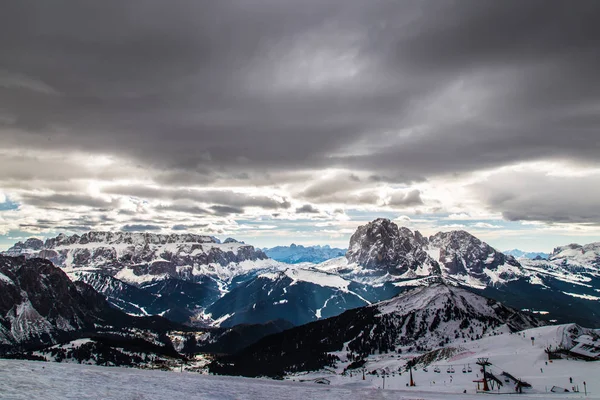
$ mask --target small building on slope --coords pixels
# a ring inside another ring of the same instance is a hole
[[[593,361],[600,360],[600,339],[598,336],[586,335],[582,335],[573,340],[574,346],[569,350],[573,355],[587,360]]]

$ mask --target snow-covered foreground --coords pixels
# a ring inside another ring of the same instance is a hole
[[[290,376],[284,381],[221,376],[211,376],[188,372],[169,372],[56,363],[8,360],[0,359],[0,399],[7,399],[176,399],[287,399],[352,400],[375,399],[435,400],[444,399],[489,398],[489,394],[477,394],[474,381],[482,377],[476,362],[478,357],[488,357],[492,365],[488,370],[503,381],[502,372],[506,372],[531,384],[532,388],[524,395],[500,394],[492,397],[500,399],[577,399],[581,398],[600,399],[600,363],[561,359],[548,362],[544,349],[549,345],[555,346],[569,342],[568,331],[575,325],[558,325],[531,329],[515,334],[501,333],[473,341],[450,343],[456,349],[450,358],[433,362],[425,372],[421,366],[413,372],[417,387],[406,387],[409,377],[407,373],[398,374],[410,356],[389,354],[369,356],[367,370],[390,371],[383,390],[383,378],[368,374],[364,379],[356,369],[352,374],[341,374],[347,363],[342,362],[337,369]],[[548,391],[554,386],[566,388],[579,387],[580,393],[552,393]],[[326,378],[332,385],[316,384],[315,378]],[[505,382],[502,391],[513,392],[513,385]],[[587,383],[588,397],[584,395],[583,381]],[[436,366],[440,369],[439,373],[433,372]],[[470,367],[472,372],[461,372]],[[455,373],[447,373],[452,368]]]
[[[466,394],[458,394],[435,392],[436,388],[425,385],[411,390],[383,390],[371,386],[375,382],[359,380],[342,386],[329,386],[306,382],[280,381],[219,376],[210,376],[193,373],[186,373],[103,367],[81,365],[9,360],[0,360],[0,399],[42,399],[46,400],[63,399],[113,399],[117,400],[168,399],[200,399],[204,400],[265,399],[307,400],[311,399],[328,400],[365,400],[372,399],[437,400],[475,398],[489,398],[488,395],[470,393]],[[520,395],[518,398],[569,399],[584,398],[583,393],[573,393],[562,395],[547,393]],[[504,399],[515,398],[515,395],[500,395],[493,398]],[[587,397],[598,399],[594,394]]]

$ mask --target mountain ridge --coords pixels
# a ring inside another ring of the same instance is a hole
[[[315,370],[334,365],[341,360],[339,355],[348,360],[359,361],[371,354],[407,351],[408,347],[422,351],[445,346],[455,340],[473,340],[481,337],[486,333],[505,326],[508,331],[543,325],[540,321],[524,313],[507,307],[496,301],[455,286],[448,285],[440,281],[429,286],[417,288],[404,292],[389,300],[347,311],[337,316],[300,326],[263,339],[234,355],[221,358],[209,365],[211,372],[229,375],[260,376],[283,376],[289,373]]]
[[[223,323],[228,326],[235,323],[264,323],[273,318],[292,320],[296,325],[339,314],[347,309],[386,299],[407,289],[426,285],[440,277],[451,283],[467,287],[518,308],[536,310],[544,318],[568,322],[568,318],[576,318],[576,322],[593,326],[600,325],[600,289],[599,247],[593,244],[559,246],[548,260],[516,259],[497,250],[466,231],[439,232],[427,237],[382,217],[359,227],[350,239],[346,255],[317,264],[290,265],[268,259],[262,251],[231,238],[222,243],[211,236],[195,235],[120,234],[92,233],[70,237],[61,234],[48,243],[33,238],[16,244],[10,251],[31,256],[52,256],[57,250],[62,251],[63,268],[72,279],[90,283],[116,307],[135,315],[163,315],[177,322],[189,322],[201,326]],[[337,276],[355,289],[353,293],[328,286],[326,282],[331,276]],[[227,263],[207,262],[206,255],[212,251],[222,254]],[[298,278],[286,276],[286,271],[297,271]],[[575,314],[567,310],[567,305],[577,308]],[[244,260],[236,263],[238,252]],[[238,295],[245,301],[235,300]]]
[[[333,248],[328,245],[303,246],[292,243],[290,246],[277,246],[270,248],[263,248],[264,253],[274,260],[290,264],[309,263],[319,263],[329,259],[345,255],[347,250],[339,248]]]

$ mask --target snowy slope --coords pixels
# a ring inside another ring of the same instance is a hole
[[[566,266],[581,267],[592,269],[600,270],[600,242],[596,242],[585,245],[572,244],[555,248],[549,257],[549,260],[555,262],[559,262]]]
[[[338,275],[326,273],[315,269],[295,268],[272,269],[236,286],[228,293],[207,308],[204,317],[214,320],[220,326],[230,326],[241,323],[264,323],[270,320],[280,318],[288,321],[295,325],[301,325],[312,321],[337,315],[348,309],[359,307],[391,297],[400,291],[393,287],[373,287],[348,280]]]
[[[308,371],[334,365],[339,361],[336,357],[329,357],[327,353],[338,352],[346,359],[358,361],[371,354],[403,352],[414,350],[425,351],[445,346],[456,340],[471,341],[495,330],[511,331],[540,325],[539,321],[528,315],[506,307],[500,303],[458,287],[438,283],[404,292],[390,300],[347,311],[341,315],[294,328],[266,338],[235,355],[221,359],[211,365],[211,371],[223,374],[253,376],[279,376],[295,371]]]
[[[67,399],[146,400],[183,398],[192,400],[262,400],[266,399],[279,400],[398,400],[441,400],[486,399],[490,395],[474,395],[471,389],[467,394],[457,394],[460,386],[446,387],[447,392],[441,391],[442,385],[430,386],[422,384],[414,388],[404,388],[405,374],[402,381],[398,378],[397,388],[389,389],[388,385],[395,382],[395,378],[387,379],[385,390],[380,389],[382,378],[368,376],[366,381],[348,378],[344,385],[332,378],[332,385],[321,385],[310,381],[304,382],[212,376],[186,373],[89,366],[0,359],[0,392],[4,398],[14,400],[60,400]],[[575,394],[551,395],[542,393],[520,395],[519,399],[539,399],[558,398],[567,400],[582,398]],[[589,370],[585,376],[591,383],[597,370]],[[587,399],[599,399],[596,386],[590,386],[595,390]],[[515,399],[513,395],[493,396],[498,399]],[[472,388],[473,384],[469,383],[468,388]],[[551,379],[545,381],[550,384]]]
[[[417,396],[424,390],[450,395],[467,391],[467,398],[476,397],[476,384],[472,381],[480,379],[482,375],[480,369],[476,364],[478,358],[485,357],[493,364],[486,370],[502,380],[503,386],[493,391],[495,393],[512,393],[506,396],[513,396],[515,385],[505,381],[506,377],[501,374],[505,372],[532,385],[520,398],[583,398],[583,381],[587,384],[588,398],[600,398],[600,386],[597,382],[597,376],[600,376],[600,362],[589,362],[571,359],[552,360],[549,364],[545,350],[548,345],[555,346],[562,343],[569,345],[572,333],[581,332],[581,328],[573,324],[538,327],[514,333],[496,330],[475,341],[453,341],[442,351],[423,354],[411,352],[400,355],[384,354],[374,354],[367,357],[364,367],[367,372],[365,382],[359,369],[347,370],[350,362],[340,362],[336,367],[304,374],[294,374],[285,378],[291,380],[303,379],[307,381],[316,377],[325,377],[331,381],[331,385],[350,388],[359,385],[368,385],[381,388],[383,384],[383,372],[387,374],[385,381],[386,390],[404,390]],[[417,364],[412,376],[417,386],[407,388],[410,379],[406,369],[409,360],[416,360]],[[556,394],[548,392],[554,385],[569,389],[579,386],[581,393],[566,393]],[[333,353],[343,358],[343,352]]]

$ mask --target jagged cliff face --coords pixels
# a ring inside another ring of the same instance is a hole
[[[440,232],[430,237],[427,246],[431,249],[439,249],[439,256],[438,261],[443,264],[447,272],[452,275],[459,274],[472,274],[485,278],[485,269],[492,270],[496,270],[501,266],[506,265],[518,268],[521,265],[511,256],[507,256],[465,231],[453,231],[449,232]]]
[[[436,260],[432,259],[424,249],[427,240],[418,232],[414,233],[405,227],[400,228],[394,223],[387,219],[378,219],[359,227],[351,237],[348,251],[345,256],[349,261],[360,265],[368,269],[385,271],[397,275],[402,274],[410,270],[414,270],[425,267],[430,274],[440,274],[440,269]]]
[[[417,231],[413,232],[406,227],[399,227],[388,219],[378,219],[358,228],[351,238],[349,249],[346,255],[347,262],[372,271],[378,271],[398,277],[407,278],[430,276],[442,276],[462,282],[472,281],[478,286],[513,279],[520,275],[521,265],[511,256],[507,256],[468,233],[464,231],[440,232],[428,238],[424,237]]]
[[[49,261],[40,259],[32,259],[28,260],[23,257],[16,258],[0,256],[0,345],[7,345],[23,343],[50,342],[62,334],[90,327],[96,319],[79,292],[75,284],[73,284],[63,271],[53,266]]]
[[[48,259],[58,266],[69,269],[101,269],[103,274],[109,274],[134,283],[151,280],[155,278],[162,279],[169,277],[193,280],[198,276],[212,275],[224,278],[235,273],[240,264],[260,261],[268,258],[261,250],[234,240],[227,240],[224,244],[214,237],[188,234],[180,235],[176,234],[166,235],[149,233],[103,232],[90,232],[82,235],[67,236],[62,234],[43,242],[37,239],[30,239],[23,243],[19,242],[4,253],[12,256],[23,255],[29,258],[36,257]]]

